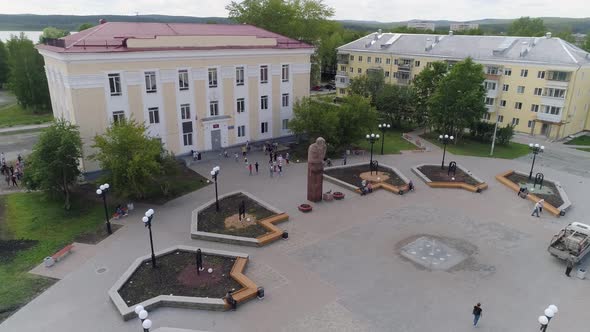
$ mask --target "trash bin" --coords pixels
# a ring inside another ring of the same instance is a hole
[[[579,269],[578,269],[576,274],[577,278],[581,279],[585,279],[586,271],[585,269],[581,268]]]
[[[55,264],[55,260],[51,257],[50,256],[45,258],[44,259],[44,263],[45,267],[50,267],[54,265]]]

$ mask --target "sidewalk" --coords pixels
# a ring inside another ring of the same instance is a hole
[[[1,128],[0,129],[0,134],[8,134],[17,132],[26,131],[40,130],[48,127],[52,124],[50,123],[46,123],[42,124],[30,125]]]

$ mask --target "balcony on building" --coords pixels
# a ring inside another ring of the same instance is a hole
[[[398,60],[398,69],[402,71],[410,71],[414,62],[414,59],[411,59],[403,58]]]
[[[547,71],[546,76],[546,81],[547,81],[546,85],[550,87],[552,86],[555,87],[567,87],[571,78],[571,72],[557,71]]]
[[[337,63],[340,64],[349,64],[350,55],[347,53],[338,53],[337,56]]]
[[[545,113],[538,112],[540,113],[537,113],[537,120],[544,121],[544,122],[559,123],[561,122],[561,115],[557,115]]]
[[[339,74],[343,72],[338,72],[338,73],[335,78],[335,84],[336,88],[346,88],[349,86],[350,80],[344,71],[344,75],[341,75]]]
[[[485,69],[485,73],[486,79],[491,80],[495,80],[495,81],[499,80],[500,76],[502,75],[503,69],[502,67],[498,66],[486,66]]]

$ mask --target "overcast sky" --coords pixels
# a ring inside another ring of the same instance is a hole
[[[522,16],[546,16],[579,17],[590,16],[588,0],[426,0],[324,0],[324,2],[336,10],[335,19],[373,20],[385,22],[415,19],[429,19],[472,20],[484,18],[514,18]],[[203,17],[208,16],[216,16],[227,17],[225,6],[232,1],[226,0],[50,0],[0,0],[0,13],[7,14],[20,14],[24,13],[43,14],[62,14],[85,15],[116,14],[124,15],[147,14],[178,15]]]

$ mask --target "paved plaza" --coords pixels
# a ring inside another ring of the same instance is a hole
[[[155,330],[187,331],[425,331],[460,332],[473,330],[471,310],[476,302],[482,302],[483,314],[478,331],[538,331],[537,318],[549,304],[556,304],[560,311],[550,324],[549,331],[587,331],[586,313],[590,300],[589,281],[565,277],[565,263],[551,257],[546,250],[552,236],[571,221],[586,222],[590,212],[588,179],[551,165],[542,158],[537,171],[561,182],[573,204],[565,217],[556,218],[546,213],[539,218],[531,217],[532,204],[495,180],[494,176],[509,169],[527,172],[531,163],[525,158],[515,161],[447,155],[447,161],[456,160],[490,185],[481,195],[462,190],[429,188],[409,170],[414,165],[440,162],[440,150],[378,157],[379,162],[396,167],[414,182],[417,191],[400,196],[383,190],[362,197],[324,181],[324,190],[338,190],[346,193],[345,200],[314,204],[314,211],[306,215],[297,210],[297,205],[305,202],[307,164],[292,164],[285,168],[284,176],[270,178],[266,167],[262,167],[259,175],[249,176],[245,166],[230,159],[205,160],[191,167],[205,175],[218,163],[221,168],[219,183],[220,194],[238,190],[247,191],[289,214],[290,220],[280,226],[289,232],[289,238],[259,249],[190,239],[191,212],[214,197],[214,187],[210,186],[157,207],[153,223],[155,247],[158,251],[178,244],[248,253],[251,260],[246,269],[247,276],[267,290],[265,300],[251,300],[233,312],[216,312],[171,308],[159,308],[149,313]],[[0,325],[0,331],[120,332],[141,331],[138,319],[124,322],[107,295],[107,291],[136,258],[149,253],[148,233],[139,219],[147,207],[143,206],[121,222],[126,226],[94,247],[94,255],[66,274],[64,278]],[[461,256],[446,268],[432,268],[432,264],[419,264],[403,255],[403,251],[429,254],[426,248],[438,258]],[[248,160],[266,165],[268,157],[255,153]],[[75,252],[59,264],[74,260]],[[350,158],[349,164],[365,160]]]

